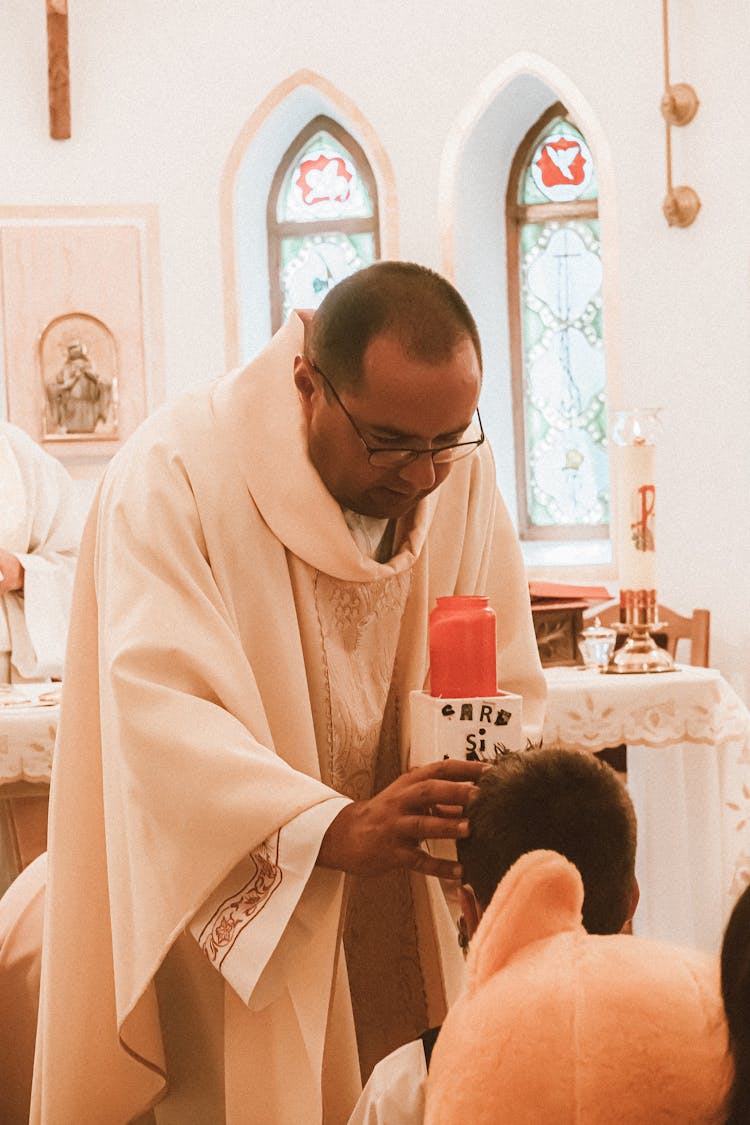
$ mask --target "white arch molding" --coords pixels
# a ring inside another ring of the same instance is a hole
[[[379,200],[381,255],[390,258],[398,258],[398,211],[393,166],[375,130],[354,102],[324,77],[308,69],[301,69],[277,85],[249,116],[233,144],[222,175],[220,193],[220,219],[224,298],[225,344],[228,370],[249,360],[270,337],[269,283],[266,236],[266,203],[270,186],[279,161],[296,135],[310,119],[322,113],[339,122],[363,147],[375,176]],[[239,291],[254,293],[244,314]]]

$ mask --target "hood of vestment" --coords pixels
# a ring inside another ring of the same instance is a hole
[[[396,554],[386,563],[377,563],[359,550],[345,521],[341,506],[329,492],[309,457],[306,426],[293,377],[294,359],[304,348],[304,325],[300,315],[294,312],[268,345],[250,364],[218,381],[212,391],[212,408],[222,433],[228,435],[236,459],[253,500],[266,524],[287,549],[312,567],[340,580],[364,582],[378,580],[408,570],[419,556],[434,518],[438,490],[421,500],[410,514],[396,522],[395,534]]]

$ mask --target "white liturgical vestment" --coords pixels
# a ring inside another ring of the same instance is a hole
[[[18,558],[25,570],[23,591],[8,593],[0,599],[0,680],[43,679],[62,675],[74,575],[81,528],[72,479],[62,465],[46,453],[23,431],[9,423],[0,422],[0,546]],[[11,676],[2,674],[8,668]]]
[[[293,359],[303,348],[303,322],[294,314],[264,352],[246,368],[164,408],[148,420],[110,464],[83,537],[52,785],[47,909],[32,1122],[63,1125],[154,1119],[164,1125],[300,1125],[345,1123],[372,1062],[441,1019],[460,982],[462,963],[439,882],[406,872],[362,881],[314,865],[326,827],[349,800],[370,796],[409,765],[408,694],[428,684],[428,615],[438,595],[487,593],[497,613],[499,683],[522,696],[528,735],[540,737],[544,694],[523,566],[513,528],[497,492],[489,448],[457,463],[444,483],[392,528],[392,556],[361,548],[309,459],[304,421],[293,380]]]

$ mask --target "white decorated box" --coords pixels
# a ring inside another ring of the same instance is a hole
[[[468,760],[478,760],[493,763],[504,753],[523,749],[525,744],[522,731],[522,696],[502,691],[491,697],[461,698],[440,698],[421,691],[410,692],[410,711],[411,733],[410,764],[415,767],[447,757]]]

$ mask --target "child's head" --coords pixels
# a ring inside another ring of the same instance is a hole
[[[614,771],[589,753],[546,749],[507,754],[481,777],[478,796],[468,810],[471,835],[457,843],[458,855],[464,869],[464,882],[470,885],[482,910],[487,907],[500,880],[521,855],[541,848],[562,854],[580,870],[585,890],[582,921],[589,933],[618,933],[633,914],[638,895],[635,881],[636,819],[629,793]]]

